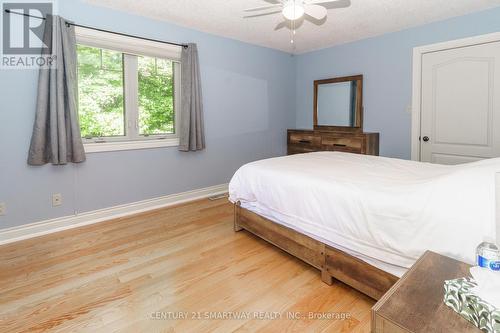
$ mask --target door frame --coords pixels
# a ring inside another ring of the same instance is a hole
[[[486,34],[470,37],[421,46],[413,48],[413,61],[412,84],[412,98],[411,141],[411,160],[420,161],[421,144],[420,137],[421,128],[422,76],[422,61],[424,54],[452,49],[491,43],[500,41],[500,32]]]

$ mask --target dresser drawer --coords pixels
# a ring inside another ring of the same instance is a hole
[[[325,146],[325,149],[352,152],[360,152],[363,150],[364,140],[359,137],[345,137],[327,136],[323,136],[321,140],[322,146]]]
[[[363,139],[358,137],[343,137],[327,136],[323,136],[321,139],[321,144],[324,145],[332,146],[345,147],[356,148],[361,149],[363,145]]]
[[[319,146],[321,142],[321,137],[312,133],[289,133],[289,144],[293,144],[293,145],[297,144],[302,145]]]
[[[296,154],[300,154],[304,153],[315,152],[319,150],[316,147],[299,144],[295,144],[297,145],[288,145],[287,151],[288,155]]]

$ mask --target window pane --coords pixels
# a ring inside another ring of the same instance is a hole
[[[174,133],[174,85],[173,62],[169,60],[147,57],[138,57],[138,84],[139,94],[138,98],[139,114],[139,134],[144,135],[167,134]]]
[[[121,53],[87,46],[77,45],[78,59],[78,76],[79,110],[80,124],[82,137],[98,137],[121,136],[125,135],[123,64],[123,57]]]

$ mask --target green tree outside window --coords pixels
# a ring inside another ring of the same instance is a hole
[[[124,54],[117,52],[78,44],[78,72],[79,114],[82,137],[90,138],[99,137],[117,137],[126,135],[125,85]],[[138,73],[137,111],[138,119],[127,119],[133,122],[138,121],[138,133],[143,136],[166,134],[171,134],[175,132],[174,101],[174,87],[173,62],[165,59],[138,56],[134,59],[137,63]]]

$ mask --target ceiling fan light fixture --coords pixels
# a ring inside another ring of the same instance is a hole
[[[283,7],[282,13],[285,18],[289,20],[296,20],[303,16],[305,12],[304,5],[303,7],[302,1],[289,0]]]

